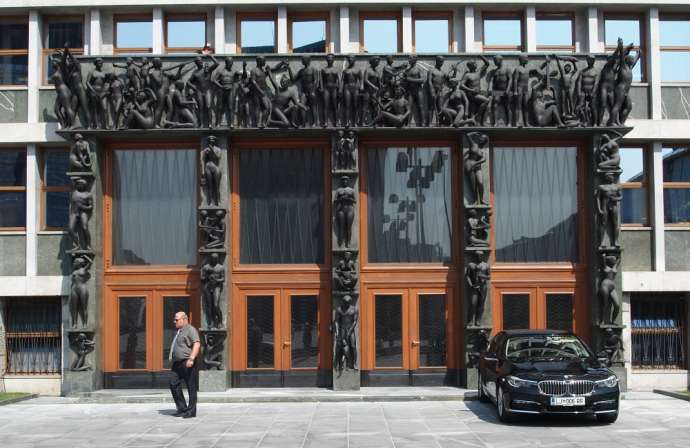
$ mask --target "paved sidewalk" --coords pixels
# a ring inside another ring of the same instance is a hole
[[[345,448],[427,447],[438,448],[463,447],[586,447],[590,448],[637,447],[689,447],[690,443],[690,402],[647,394],[643,399],[623,400],[621,417],[614,425],[601,425],[589,419],[567,418],[528,419],[513,425],[498,424],[493,407],[473,401],[418,402],[312,403],[211,403],[199,405],[198,418],[185,420],[173,417],[171,405],[156,403],[132,404],[69,404],[71,399],[41,398],[3,407],[0,413],[0,443],[2,447],[184,447],[281,448],[304,447]]]

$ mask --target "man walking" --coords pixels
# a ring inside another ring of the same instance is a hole
[[[191,325],[185,312],[176,312],[174,320],[177,332],[172,342],[169,358],[172,362],[172,377],[170,383],[170,389],[178,411],[173,415],[177,417],[192,418],[196,416],[197,391],[199,378],[197,357],[200,350],[200,340],[198,330]],[[186,384],[189,396],[189,406],[186,402],[182,390],[182,380]]]

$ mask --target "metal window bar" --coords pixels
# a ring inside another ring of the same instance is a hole
[[[61,304],[59,298],[41,298],[29,299],[20,298],[8,300],[6,310],[6,324],[7,374],[59,374],[61,370]]]
[[[686,303],[680,299],[669,300],[657,299],[639,299],[632,302],[632,364],[634,368],[647,369],[686,369]]]

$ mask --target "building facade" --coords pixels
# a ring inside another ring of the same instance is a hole
[[[369,385],[475,385],[474,361],[489,334],[508,328],[557,328],[575,331],[611,362],[631,389],[687,388],[688,301],[690,294],[690,172],[688,90],[690,79],[690,7],[672,2],[588,3],[405,2],[197,2],[63,1],[55,4],[28,0],[4,2],[0,10],[0,373],[0,389],[69,394],[103,388],[164,386],[175,311],[186,310],[203,334],[202,388],[312,386],[351,389]]]

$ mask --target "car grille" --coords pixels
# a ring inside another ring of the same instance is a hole
[[[594,387],[594,382],[586,380],[545,380],[538,383],[539,390],[543,394],[551,396],[579,396],[592,394],[591,393]]]

